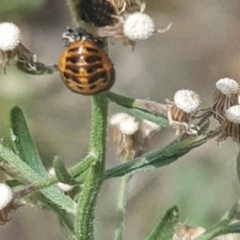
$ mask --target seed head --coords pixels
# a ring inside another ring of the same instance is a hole
[[[148,149],[148,145],[151,138],[153,134],[160,130],[159,126],[149,121],[144,120],[140,123],[137,119],[127,114],[123,113],[119,113],[114,115],[111,119],[110,122],[113,127],[113,141],[117,147],[117,155],[123,160],[130,160],[145,153]]]
[[[225,115],[226,111],[231,107],[238,104],[240,102],[238,101],[239,95],[238,97],[239,91],[239,83],[232,79],[227,78],[223,78],[216,82],[216,88],[217,88],[214,94],[214,95],[211,108],[211,113],[212,113],[214,118],[215,118],[222,124],[224,121],[226,116]]]
[[[176,229],[176,231],[172,239],[173,240],[192,240],[196,238],[205,232],[205,229],[201,227],[193,228],[182,223],[179,223]]]
[[[128,135],[132,135],[138,131],[140,125],[139,123],[134,117],[128,116],[127,118],[123,119],[124,120],[120,122],[119,127],[120,130],[123,134]]]
[[[12,201],[13,197],[13,192],[11,188],[7,185],[2,183],[0,183],[0,211],[2,210]]]
[[[174,102],[167,101],[167,115],[169,123],[169,125],[176,129],[176,135],[179,136],[185,133],[192,135],[196,135],[198,131],[199,127],[197,125],[191,124],[190,123],[191,120],[194,114],[198,108],[200,104],[200,99],[199,95],[194,92],[190,90],[180,90],[175,93],[174,98]]]
[[[178,108],[184,112],[189,113],[195,112],[198,108],[200,104],[200,99],[199,95],[194,92],[191,90],[180,90],[176,92],[174,96],[174,102],[177,108]]]
[[[236,124],[240,124],[240,105],[236,105],[231,107],[226,111],[225,116],[227,119],[227,120]]]
[[[231,107],[225,112],[225,117],[221,124],[222,133],[221,134],[217,139],[218,143],[222,143],[223,141],[229,137],[231,137],[240,147],[240,105],[236,105]]]
[[[155,26],[154,22],[152,18],[146,14],[141,12],[134,12],[136,13],[129,14],[124,22],[123,27],[123,29],[125,36],[134,41],[139,40],[145,40],[149,38],[153,34],[155,30]]]
[[[239,83],[232,79],[226,78],[222,79],[221,79],[216,82],[216,88],[222,92],[222,93],[226,95],[230,95],[235,93],[239,93]]]
[[[13,50],[19,45],[20,41],[20,30],[15,24],[7,22],[3,23],[0,23],[0,51],[11,51]]]
[[[129,117],[129,115],[125,113],[118,113],[114,115],[113,115],[110,120],[110,124],[114,126],[114,125],[118,125],[125,119]]]
[[[145,141],[146,138],[151,138],[152,135],[158,131],[160,131],[161,127],[158,125],[152,122],[147,120],[143,120],[142,125],[141,123],[140,129],[141,139],[142,137]]]

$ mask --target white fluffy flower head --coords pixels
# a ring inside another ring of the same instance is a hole
[[[19,45],[20,41],[20,30],[15,24],[7,22],[3,23],[0,23],[0,50],[3,51],[10,51],[14,49]]]
[[[187,113],[191,113],[197,110],[200,104],[200,99],[199,95],[194,92],[195,91],[189,90],[180,90],[176,92],[174,96],[174,102],[177,108]]]
[[[11,188],[7,185],[2,183],[0,183],[0,210],[4,209],[12,200],[13,198],[13,192]]]
[[[226,111],[225,116],[229,121],[234,123],[236,124],[240,124],[240,105],[236,105],[231,107]]]
[[[114,126],[119,125],[124,119],[129,117],[130,116],[126,113],[118,113],[114,115],[113,115],[110,120],[110,124]]]
[[[132,135],[139,129],[140,125],[140,124],[134,117],[128,116],[127,118],[123,119],[119,125],[119,128],[122,133],[126,135]]]
[[[236,93],[240,92],[239,91],[239,83],[232,79],[226,78],[222,79],[221,79],[216,82],[216,88],[224,94],[226,95],[230,95]]]
[[[125,36],[134,41],[139,40],[145,40],[149,38],[154,32],[155,30],[155,26],[154,22],[152,18],[146,14],[141,12],[134,12],[136,13],[129,14],[124,22],[123,29]]]

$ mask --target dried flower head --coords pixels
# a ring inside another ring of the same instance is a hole
[[[3,225],[10,220],[9,216],[10,210],[11,212],[14,208],[15,209],[13,202],[13,192],[11,188],[7,185],[2,183],[0,183],[0,225]]]
[[[118,113],[114,115],[113,115],[110,120],[110,124],[114,126],[115,125],[119,125],[122,121],[123,120],[129,117],[129,115],[125,113]]]
[[[88,23],[85,27],[94,35],[98,37],[105,37],[121,39],[123,40],[124,44],[129,45],[135,46],[137,40],[145,40],[150,37],[154,33],[163,33],[169,30],[171,24],[165,29],[155,30],[154,20],[148,15],[144,13],[146,5],[139,0],[95,0],[82,0],[82,5],[81,9],[82,14],[80,14],[82,20]]]
[[[115,11],[117,14],[117,16],[122,16],[126,15],[130,13],[137,12],[143,10],[144,10],[145,6],[146,5],[139,0],[108,0],[106,1],[110,2],[115,9]]]
[[[224,121],[225,114],[226,110],[230,108],[230,107],[238,104],[238,97],[240,88],[239,83],[232,79],[226,78],[222,79],[221,79],[216,82],[216,91],[215,91],[212,104],[211,109],[213,116],[220,122],[218,123],[223,123]]]
[[[176,92],[174,96],[174,102],[177,108],[181,110],[186,113],[190,113],[195,112],[198,108],[200,104],[200,100],[199,95],[194,92],[190,90],[180,90]]]
[[[191,240],[196,238],[205,232],[205,229],[201,227],[193,228],[182,223],[179,223],[177,226],[175,233],[172,239],[173,240]]]
[[[126,18],[123,24],[123,31],[125,36],[129,39],[133,41],[144,40],[148,39],[151,35],[152,36],[155,30],[155,25],[153,19],[148,15],[144,13],[140,12],[134,12],[136,13],[129,14]]]
[[[149,143],[153,136],[155,134],[161,130],[161,127],[158,125],[154,123],[147,120],[143,120],[140,125],[140,127],[138,131],[136,132],[135,136],[135,140],[136,156],[140,156],[144,154],[149,148]]]
[[[20,38],[20,30],[15,24],[7,22],[3,22],[5,23],[0,23],[0,64],[2,67],[5,74],[6,70],[6,67],[9,63],[10,59],[11,59],[16,56],[17,52],[17,48],[20,44],[21,39]]]
[[[149,139],[157,132],[161,130],[161,127],[158,125],[152,122],[147,120],[143,120],[143,122],[142,122],[139,130],[141,134],[143,139]]]
[[[12,201],[13,197],[13,192],[11,188],[7,185],[2,183],[0,183],[0,211],[2,210]]]
[[[222,127],[222,133],[218,139],[216,140],[219,142],[223,142],[227,137],[231,137],[233,140],[239,144],[240,142],[240,105],[236,105],[231,107],[225,112],[225,117],[221,127]]]
[[[200,105],[200,98],[198,94],[190,90],[180,90],[175,93],[174,98],[174,102],[169,102],[168,100],[168,113],[167,113],[170,126],[177,128],[176,136],[177,135],[178,136],[182,134],[183,133],[193,134],[197,134],[197,126],[191,125],[189,125],[190,119],[191,121],[192,116],[198,109]]]
[[[125,118],[123,122],[122,120],[119,125],[119,128],[122,133],[122,134],[127,135],[132,135],[136,133],[138,131],[140,123],[133,117],[129,116],[130,117]]]
[[[125,113],[120,113],[113,115],[111,119],[110,118],[110,123],[113,127],[113,140],[117,147],[117,155],[124,159],[128,159],[128,160],[141,155],[148,149],[148,145],[149,141],[153,134],[160,130],[159,126],[149,121],[145,120],[141,123],[135,118]]]
[[[122,158],[127,159],[125,158],[130,159],[135,155],[134,144],[134,135],[139,128],[139,122],[133,117],[127,114],[123,113],[120,113],[113,115],[110,121],[110,123],[113,127],[113,140],[117,147],[117,155],[118,155]]]
[[[11,51],[15,49],[20,43],[21,40],[20,35],[20,30],[15,24],[7,22],[3,22],[5,23],[0,23],[0,50],[5,52],[6,51]]]
[[[74,186],[60,182],[58,182],[57,185],[58,189],[64,192],[68,192],[74,188]],[[49,173],[51,176],[55,176],[56,175],[55,172],[54,168],[51,168],[49,171]]]

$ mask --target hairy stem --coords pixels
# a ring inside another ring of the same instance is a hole
[[[97,197],[100,190],[103,179],[105,167],[106,138],[107,121],[108,101],[105,94],[100,94],[92,97],[92,123],[91,128],[90,151],[91,154],[95,155],[95,161],[93,161],[82,190],[78,203],[75,224],[76,240],[94,240],[94,214]]]
[[[121,179],[120,186],[118,202],[117,211],[117,221],[116,228],[117,226],[115,233],[115,240],[122,240],[124,223],[124,217],[126,206],[127,189],[129,178],[129,176],[123,176]]]

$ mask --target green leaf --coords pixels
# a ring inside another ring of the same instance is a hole
[[[177,222],[178,222],[179,212],[177,206],[173,206],[173,207],[167,210],[163,217],[157,224],[150,234],[146,239],[147,240],[171,240],[174,233],[174,229]]]
[[[53,162],[53,168],[54,166],[55,173],[57,177],[60,182],[72,185],[76,184],[76,183],[72,178],[70,174],[69,174],[67,169],[66,169],[64,165],[59,159],[55,158]]]
[[[0,161],[4,161],[4,162],[8,163],[9,167],[11,167],[13,171],[20,181],[26,184],[36,183],[45,179],[37,173],[26,163],[17,155],[10,149],[6,147],[1,143],[0,144]],[[59,206],[60,209],[63,209],[69,213],[75,214],[76,203],[71,199],[55,187],[50,187],[40,190],[47,199],[53,203]]]
[[[233,233],[231,234],[236,233],[240,233],[240,222],[236,222],[238,223],[231,224],[225,227],[224,231],[223,229],[223,234],[228,234]]]
[[[67,212],[63,210],[58,208],[58,206],[52,203],[40,192],[35,192],[35,193],[31,195],[31,200],[39,203],[43,209],[50,211],[52,211],[56,213],[59,219],[60,223],[64,226],[68,233],[69,239],[75,240],[73,223],[73,219],[71,215],[67,215],[66,213]]]
[[[162,127],[169,127],[169,123],[167,119],[166,118],[167,116],[166,105],[151,101],[147,100],[135,99],[122,96],[112,92],[108,92],[107,95],[108,99],[113,102],[129,110],[129,114],[141,119],[145,119],[155,123],[161,126]]]
[[[16,106],[14,107],[13,107],[10,113],[11,126],[12,130],[12,140],[18,154],[21,159],[29,165],[32,169],[38,173],[43,176],[47,176],[48,174],[42,162],[30,133],[23,113],[21,109],[17,106]]]
[[[126,175],[133,174],[146,171],[155,169],[170,164],[178,159],[193,149],[207,142],[209,138],[207,135],[201,135],[199,136],[188,136],[187,138],[183,137],[183,140],[175,140],[171,143],[165,147],[161,149],[143,156],[131,161],[121,165],[108,170],[105,173],[105,179]]]
[[[127,112],[134,117],[141,119],[144,119],[152,122],[162,127],[162,128],[166,128],[170,126],[169,125],[168,120],[165,119],[161,117],[153,115],[152,113],[146,112],[142,110],[131,108],[133,109],[128,109],[128,111]]]

